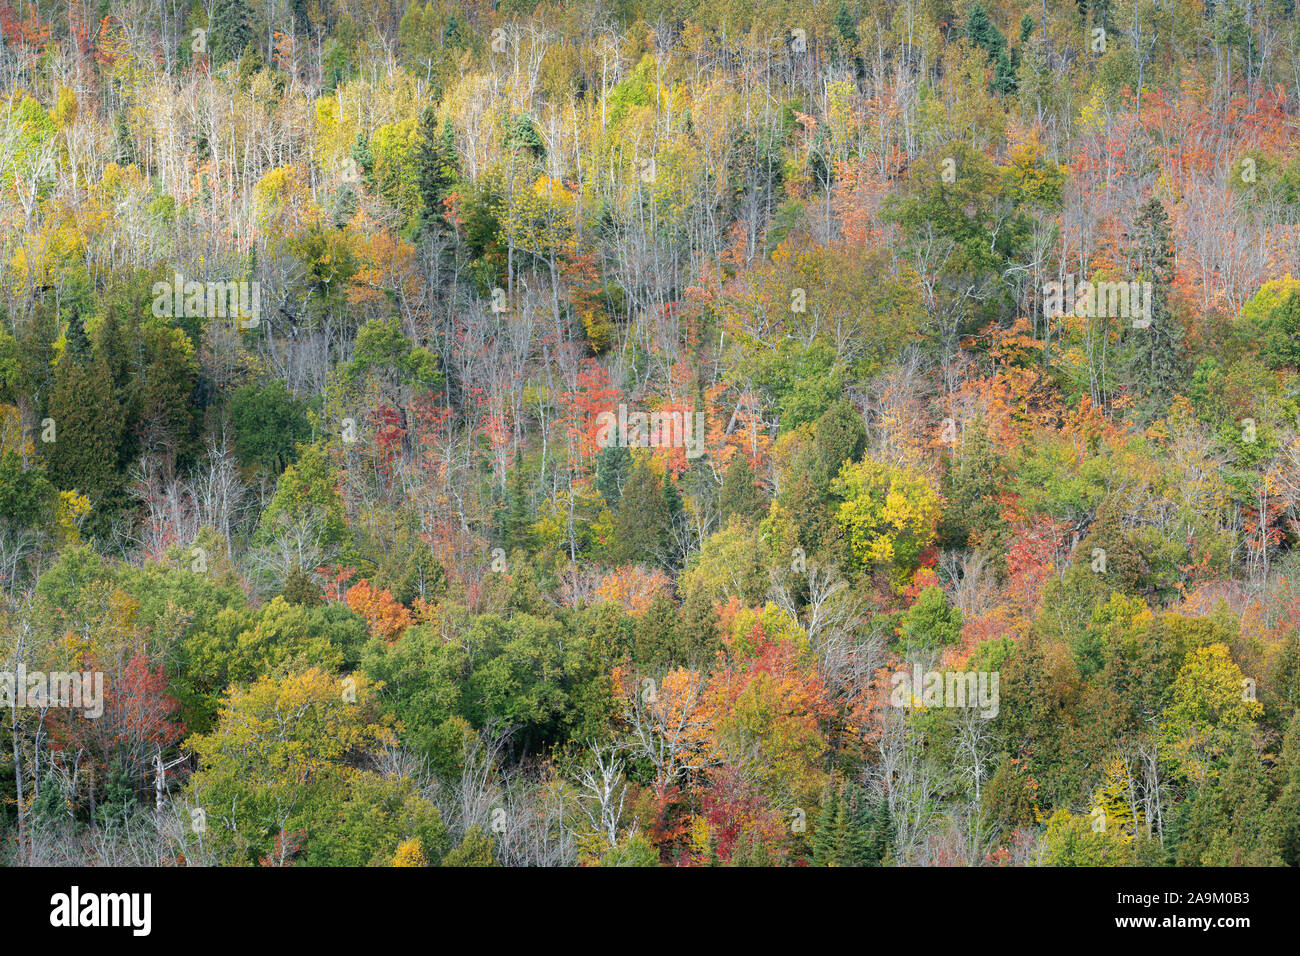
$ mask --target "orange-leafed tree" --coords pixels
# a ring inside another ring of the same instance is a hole
[[[395,599],[388,590],[374,587],[364,578],[346,592],[346,602],[351,609],[365,618],[372,635],[390,644],[399,639],[407,627],[415,621],[410,609]]]
[[[621,604],[632,616],[639,616],[645,612],[655,597],[661,594],[671,594],[671,581],[661,569],[650,569],[637,565],[617,568],[605,576],[596,590],[596,599]]]

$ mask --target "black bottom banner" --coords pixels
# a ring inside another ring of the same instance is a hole
[[[1293,871],[1250,869],[902,869],[600,870],[408,869],[369,870],[171,869],[8,869],[3,874],[8,943],[73,936],[80,945],[98,938],[131,948],[204,942],[283,941],[372,942],[379,928],[427,933],[431,924],[488,934],[504,943],[515,933],[536,940],[538,931],[577,938],[608,932],[672,939],[686,925],[694,943],[713,934],[732,941],[749,936],[770,946],[781,929],[842,931],[873,942],[916,942],[919,933],[952,933],[978,941],[1011,933],[1033,940],[1143,937],[1181,942],[1193,933],[1229,946],[1261,929],[1273,936],[1295,923]]]

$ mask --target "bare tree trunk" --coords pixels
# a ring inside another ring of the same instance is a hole
[[[18,851],[18,861],[21,866],[26,860],[26,823],[24,797],[24,781],[18,728],[16,699],[18,690],[15,686],[14,701],[11,702],[11,728],[16,786],[17,809]]]

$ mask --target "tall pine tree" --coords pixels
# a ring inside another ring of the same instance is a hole
[[[421,231],[427,231],[437,225],[447,226],[448,222],[443,202],[459,178],[459,162],[452,125],[447,119],[439,127],[435,108],[430,106],[423,110],[420,119],[416,158],[417,188],[422,202]]]
[[[753,472],[745,455],[739,453],[734,455],[725,472],[720,493],[720,509],[721,523],[724,527],[734,514],[753,521],[760,521],[766,509],[766,500],[757,486]]]
[[[65,355],[57,367],[54,385],[47,409],[47,417],[52,420],[54,440],[40,444],[46,459],[48,477],[61,490],[75,490],[89,496],[95,509],[93,532],[108,530],[104,522],[120,507],[123,496],[122,473],[119,468],[119,456],[125,424],[121,409],[114,396],[108,371],[101,361],[81,363]]]
[[[1163,413],[1186,379],[1187,372],[1183,355],[1184,332],[1169,303],[1169,292],[1174,277],[1172,232],[1167,214],[1160,200],[1153,196],[1141,209],[1134,226],[1132,252],[1141,281],[1151,283],[1151,309],[1149,326],[1129,328],[1126,333],[1131,347],[1127,368],[1128,385],[1142,397],[1136,409],[1142,421],[1150,421]]]
[[[508,480],[506,510],[503,529],[507,551],[513,552],[517,549],[527,550],[529,545],[529,518],[527,480],[524,470],[521,449],[516,449],[513,466]]]
[[[610,544],[611,558],[618,564],[631,563],[659,564],[667,553],[669,522],[669,506],[662,481],[652,468],[643,461],[637,461],[632,468],[613,518],[612,540]]]
[[[251,12],[247,0],[212,0],[209,25],[209,46],[213,64],[219,66],[240,57],[253,37]]]
[[[1270,835],[1283,863],[1289,866],[1300,866],[1300,712],[1291,719],[1282,745],[1281,756],[1274,771],[1275,782],[1278,787],[1279,793],[1271,808]]]

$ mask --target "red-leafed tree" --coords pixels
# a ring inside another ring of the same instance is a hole
[[[85,670],[103,674],[103,711],[101,716],[86,716],[84,711],[61,709],[53,714],[50,724],[50,739],[55,758],[71,770],[90,769],[91,786],[106,779],[110,768],[117,766],[136,787],[142,788],[151,773],[155,756],[168,750],[184,737],[187,728],[179,717],[180,703],[169,691],[168,680],[162,667],[152,667],[144,653],[136,652],[124,665],[119,662],[106,667],[94,660],[88,661]]]

